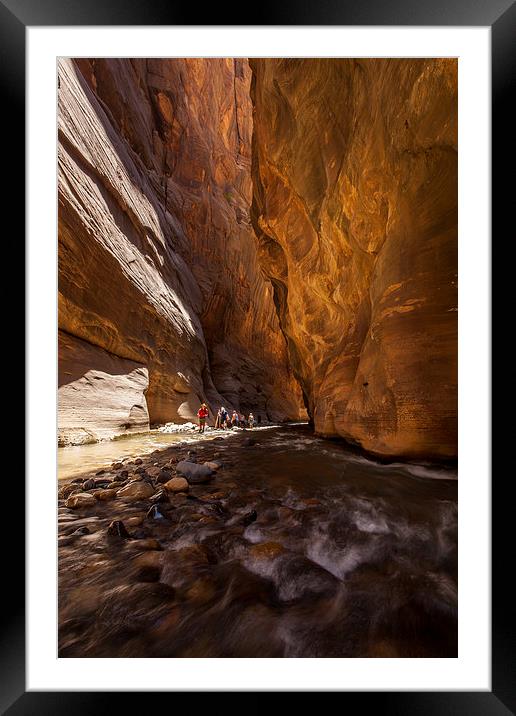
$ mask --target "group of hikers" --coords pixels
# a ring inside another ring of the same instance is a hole
[[[215,419],[214,429],[229,429],[235,427],[246,427],[251,429],[255,426],[256,422],[261,423],[261,416],[259,416],[257,421],[251,411],[247,418],[233,409],[231,416],[224,406],[219,408]],[[197,413],[199,421],[199,432],[204,432],[209,414],[209,410],[206,403],[202,403]]]

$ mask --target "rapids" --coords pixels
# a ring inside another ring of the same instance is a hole
[[[72,511],[59,502],[60,557],[59,562],[60,656],[67,657],[452,657],[457,655],[457,474],[452,468],[400,463],[380,464],[349,449],[343,444],[315,437],[307,426],[289,426],[237,434],[230,439],[171,445],[147,456],[148,466],[185,458],[187,450],[196,451],[188,459],[219,460],[223,465],[211,483],[191,486],[188,495],[173,495],[150,517],[148,500],[126,506],[119,500],[98,503],[94,508]],[[109,538],[105,529],[113,519],[122,519],[134,539]],[[80,527],[85,534],[72,535]]]

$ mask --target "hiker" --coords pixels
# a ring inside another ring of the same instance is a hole
[[[200,407],[197,414],[199,419],[199,432],[204,433],[205,429],[206,420],[208,416],[209,412],[206,403],[203,402]]]
[[[237,412],[235,411],[237,410],[233,410],[231,418],[231,426],[234,427],[239,427],[239,417]]]
[[[224,406],[223,408],[223,405],[220,409],[220,426],[222,429],[226,429],[229,416]]]
[[[254,426],[254,417],[252,411],[250,414],[249,412],[248,420],[249,428],[251,428],[251,430]]]
[[[220,407],[217,413],[215,421],[214,429],[220,429],[221,427],[221,411]]]

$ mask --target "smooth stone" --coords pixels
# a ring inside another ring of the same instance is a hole
[[[86,493],[81,492],[76,494],[70,495],[66,501],[66,507],[73,509],[77,509],[83,507],[88,507],[92,506],[96,503],[96,499],[92,494]]]
[[[72,531],[71,535],[81,535],[90,534],[90,531],[87,526],[81,526],[73,532]]]
[[[128,485],[117,491],[116,496],[119,498],[132,501],[135,501],[150,498],[154,493],[154,489],[151,485],[144,481],[132,481]]]
[[[182,492],[189,489],[189,484],[187,480],[183,477],[174,477],[166,483],[164,486],[168,492],[177,493]]]
[[[96,497],[101,501],[108,501],[115,498],[117,493],[117,489],[102,489],[97,493]]]
[[[185,476],[189,483],[194,484],[200,484],[209,481],[213,474],[213,469],[207,466],[206,464],[202,465],[188,461],[182,461],[177,464],[177,472]]]

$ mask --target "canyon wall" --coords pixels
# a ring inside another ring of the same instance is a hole
[[[221,404],[277,421],[305,416],[300,389],[288,364],[286,342],[278,321],[271,284],[263,278],[257,258],[256,241],[250,220],[252,107],[249,90],[251,73],[246,60],[83,59],[60,61],[58,73],[59,359],[59,418],[60,444],[85,441],[143,429],[154,423],[193,419],[200,400],[207,400],[213,411]]]
[[[254,195],[252,217],[258,238],[261,265],[273,285],[282,329],[287,337],[291,365],[300,381],[317,433],[342,437],[382,456],[454,458],[457,448],[457,62],[453,59],[406,60],[400,59],[251,59],[253,73],[252,96],[254,107],[253,164]]]

